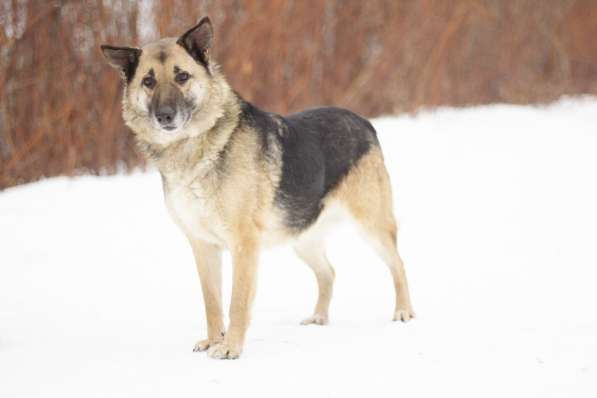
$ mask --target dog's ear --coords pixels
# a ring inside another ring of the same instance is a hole
[[[214,34],[212,25],[209,17],[205,17],[200,20],[198,24],[186,32],[177,40],[177,44],[183,47],[197,62],[202,64],[207,68],[209,64],[209,52],[211,48]]]
[[[128,83],[132,80],[139,62],[142,50],[136,48],[124,47],[117,47],[106,45],[102,45],[101,48],[103,54],[106,58],[109,64],[122,72],[123,77]]]

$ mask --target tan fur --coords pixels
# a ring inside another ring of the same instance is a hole
[[[200,278],[204,300],[205,310],[207,320],[208,338],[197,343],[195,347],[195,351],[203,351],[207,349],[212,345],[222,341],[225,331],[222,313],[222,297],[221,286],[222,282],[221,273],[221,249],[217,246],[198,240],[191,240],[191,244],[196,261],[197,269]]]
[[[192,246],[203,293],[207,323],[207,339],[198,341],[194,350],[207,351],[213,358],[237,358],[241,353],[250,319],[251,307],[254,297],[260,249],[291,240],[297,253],[313,270],[319,286],[319,297],[312,316],[304,320],[304,324],[327,324],[328,309],[333,289],[334,271],[325,254],[323,238],[336,219],[333,209],[340,208],[354,220],[385,261],[392,273],[396,289],[396,307],[394,318],[405,321],[413,317],[403,265],[396,249],[396,224],[393,217],[390,184],[379,149],[373,148],[354,166],[341,182],[324,200],[325,208],[319,218],[312,226],[298,234],[286,228],[280,212],[274,205],[274,197],[281,176],[282,158],[278,142],[272,139],[269,146],[273,150],[267,160],[259,156],[260,136],[250,127],[238,128],[240,104],[214,62],[210,62],[209,71],[196,63],[174,39],[164,39],[145,47],[134,78],[126,87],[123,99],[123,115],[126,123],[135,133],[140,149],[161,172],[166,205],[173,219],[185,234]],[[140,83],[151,69],[162,84],[173,84],[171,71],[175,65],[193,74],[193,80],[181,88],[185,95],[191,95],[201,103],[198,109],[177,134],[170,134],[156,127],[148,113],[146,104],[152,91]],[[233,283],[229,327],[225,331],[221,292],[221,250],[230,250],[233,262]],[[225,169],[218,168],[224,152],[226,157]]]
[[[340,184],[330,197],[344,204],[355,222],[365,237],[372,245],[389,268],[393,278],[396,292],[396,303],[394,320],[407,321],[415,316],[410,300],[407,281],[402,261],[397,250],[397,224],[394,218],[392,209],[393,203],[389,178],[383,162],[383,157],[379,149],[374,149],[364,156],[359,163]]]

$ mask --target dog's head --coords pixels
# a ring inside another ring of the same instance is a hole
[[[125,121],[134,131],[145,139],[153,142],[166,144],[173,141],[200,133],[201,127],[212,118],[218,97],[222,97],[221,88],[214,76],[218,69],[212,63],[209,55],[213,39],[213,29],[209,18],[205,17],[198,24],[178,38],[166,38],[149,44],[141,48],[121,47],[101,45],[102,52],[112,66],[120,70],[122,77],[126,81],[123,99],[123,113]]]

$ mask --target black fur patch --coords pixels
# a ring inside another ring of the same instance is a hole
[[[369,122],[354,113],[344,109],[328,107],[309,110],[284,117],[263,112],[249,103],[243,102],[242,118],[257,130],[262,138],[264,152],[267,154],[269,140],[275,138],[282,151],[282,173],[280,183],[276,193],[275,204],[285,212],[287,226],[296,231],[304,230],[317,219],[322,209],[322,200],[332,190],[371,147],[379,145],[375,130]]]
[[[126,70],[125,75],[126,73],[126,79],[127,83],[130,83],[134,77],[139,63],[139,56],[136,56],[132,62],[131,62]]]
[[[241,102],[242,115],[241,120],[256,130],[260,136],[262,148],[262,154],[268,157],[270,148],[270,139],[276,140],[277,134],[279,127],[279,123],[277,123],[276,118],[280,120],[282,119],[277,115],[265,112],[259,109],[252,104],[239,98]]]
[[[277,203],[286,210],[288,225],[296,230],[303,230],[316,220],[322,209],[322,199],[337,185],[363,155],[374,145],[379,145],[375,131],[369,122],[348,110],[330,107],[309,110],[285,117],[287,132],[281,137],[283,156],[282,176],[276,198]]]

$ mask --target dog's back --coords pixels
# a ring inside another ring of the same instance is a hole
[[[290,115],[283,118],[285,125],[284,133],[280,136],[282,151],[282,175],[275,202],[287,211],[287,222],[292,229],[302,229],[314,222],[322,209],[322,200],[349,172],[354,165],[373,147],[379,145],[374,129],[368,121],[345,109],[328,107],[313,109]]]

